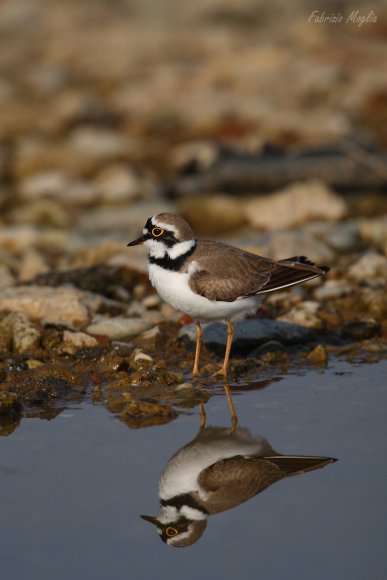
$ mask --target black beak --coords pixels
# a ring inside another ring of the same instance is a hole
[[[139,516],[146,521],[147,521],[155,525],[159,524],[158,523],[157,517],[153,516],[141,515]]]
[[[135,240],[131,242],[128,243],[127,246],[134,246],[142,244],[148,239],[149,239],[149,237],[146,233]]]

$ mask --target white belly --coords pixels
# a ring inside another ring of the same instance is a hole
[[[234,302],[218,301],[211,301],[204,297],[196,294],[191,290],[188,283],[190,273],[182,273],[166,270],[154,264],[149,264],[149,278],[161,298],[175,308],[189,315],[196,321],[219,321],[227,319],[235,320],[240,319],[256,310],[261,300],[257,296],[239,299]]]

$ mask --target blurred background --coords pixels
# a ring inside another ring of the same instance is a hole
[[[0,7],[0,285],[28,280],[53,268],[88,266],[102,262],[145,268],[144,258],[126,250],[125,242],[138,235],[147,217],[163,210],[180,212],[190,221],[198,235],[220,236],[275,258],[306,251],[313,260],[332,262],[342,254],[371,247],[385,254],[387,244],[380,215],[385,211],[386,162],[387,128],[387,6],[383,0],[368,2],[326,1],[322,8],[308,1],[200,0],[189,4],[171,0],[2,0]],[[340,18],[341,22],[319,22],[317,17]],[[347,225],[338,229],[334,224],[346,220]],[[377,217],[378,225],[369,221]]]

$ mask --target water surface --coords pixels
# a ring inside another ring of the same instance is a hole
[[[158,481],[168,459],[180,448],[195,437],[200,423],[199,408],[166,425],[133,431],[101,407],[87,403],[70,407],[54,420],[26,419],[11,435],[0,440],[0,470],[1,532],[0,555],[1,568],[7,580],[54,578],[60,580],[91,578],[97,580],[151,577],[162,579],[230,578],[297,579],[385,579],[387,572],[386,539],[387,430],[386,425],[387,392],[385,361],[372,365],[355,366],[339,361],[328,370],[286,375],[266,388],[258,391],[231,389],[240,424],[255,434],[265,437],[276,451],[283,454],[334,456],[338,461],[315,471],[287,478],[272,485],[246,503],[209,518],[207,528],[199,541],[186,549],[172,548],[161,542],[155,528],[140,518],[140,514],[158,514]],[[224,427],[231,425],[227,398],[220,392],[206,404],[207,424]]]

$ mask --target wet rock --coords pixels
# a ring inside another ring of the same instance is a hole
[[[92,323],[86,328],[87,332],[93,335],[103,335],[107,336],[112,340],[119,340],[138,335],[147,330],[151,327],[151,324],[145,320],[140,318],[132,318],[117,317],[113,318],[102,318],[99,320]]]
[[[175,373],[164,370],[166,369],[159,368],[154,365],[148,368],[144,368],[131,374],[129,378],[130,385],[134,387],[150,387],[156,385],[169,386],[179,384],[183,382],[183,375],[179,373]]]
[[[361,320],[351,321],[344,325],[341,331],[342,336],[349,338],[356,341],[366,340],[371,338],[377,335],[381,332],[381,327],[376,320],[372,319],[365,319]]]
[[[328,363],[328,355],[327,351],[323,345],[317,345],[307,356],[306,358],[309,363],[316,365],[326,366]]]
[[[387,257],[381,255],[375,252],[367,252],[358,260],[352,264],[348,270],[348,276],[359,281],[367,281],[367,279],[379,277],[383,278],[387,278]]]
[[[87,347],[87,348],[94,347],[98,346],[98,341],[94,338],[85,333],[81,332],[73,332],[66,330],[63,333],[63,341],[61,347],[64,352],[72,355],[76,353],[79,349]]]
[[[0,332],[2,336],[2,342],[6,341],[5,345],[6,347],[8,342],[8,348],[13,350],[18,353],[23,353],[32,352],[39,346],[41,335],[41,333],[35,325],[31,323],[26,315],[21,312],[11,312],[2,319],[0,323]]]
[[[11,412],[20,411],[21,409],[21,404],[18,397],[15,393],[9,392],[4,391],[4,392],[0,391],[0,415],[6,414]],[[0,433],[1,435],[1,430]]]
[[[177,412],[170,406],[141,401],[129,400],[117,416],[131,428],[140,428],[164,424],[174,419],[178,416]]]
[[[312,330],[298,325],[276,320],[276,321],[265,319],[251,319],[239,322],[235,324],[235,330],[233,342],[233,351],[243,353],[250,352],[260,344],[266,343],[270,341],[278,341],[284,344],[294,344],[307,342],[313,338],[314,334]],[[224,350],[224,346],[226,341],[226,326],[221,323],[211,323],[203,326],[203,343],[208,346],[219,347]],[[179,336],[189,338],[192,342],[196,341],[196,328],[194,324],[190,324],[180,329]]]
[[[154,359],[148,354],[147,354],[140,349],[135,349],[131,358],[134,367],[138,369],[147,368],[149,368],[154,363]]]
[[[33,320],[38,320],[44,323],[63,324],[77,326],[88,323],[91,317],[92,313],[97,311],[102,302],[102,298],[96,295],[78,290],[73,288],[57,288],[33,286],[22,286],[14,288],[0,289],[0,311],[19,311],[24,313]]]
[[[277,340],[271,340],[254,349],[248,356],[258,358],[264,362],[273,363],[283,359],[283,355],[285,351],[285,348],[283,344]]]
[[[322,326],[322,322],[320,318],[316,314],[320,306],[318,302],[310,301],[305,301],[299,303],[286,314],[279,317],[278,316],[278,320],[298,325],[312,329],[320,329]]]
[[[86,391],[86,381],[76,369],[53,363],[49,363],[30,370],[23,370],[17,373],[11,373],[7,380],[11,386],[12,392],[16,393],[22,403],[33,404],[42,404],[48,401],[62,397],[71,393],[73,397],[75,393],[82,394]]]
[[[297,226],[311,220],[322,219],[334,221],[343,218],[347,211],[345,200],[327,188],[323,182],[312,180],[304,183],[297,183],[267,197],[255,199],[246,206],[246,218],[252,226],[258,229],[277,229]]]

